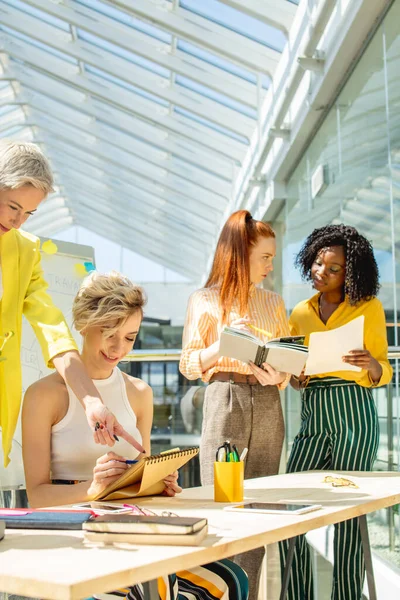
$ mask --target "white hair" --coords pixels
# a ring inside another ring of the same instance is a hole
[[[0,140],[0,189],[16,189],[25,185],[31,185],[36,188],[41,190],[47,195],[53,191],[53,178],[50,166],[48,161],[38,146],[32,143],[12,141],[13,140]]]

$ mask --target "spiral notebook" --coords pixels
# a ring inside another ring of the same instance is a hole
[[[117,480],[108,486],[101,493],[90,498],[90,500],[120,500],[134,497],[159,495],[165,490],[164,478],[180,468],[199,453],[199,447],[194,447],[183,450],[174,450],[155,455],[145,457],[125,471]]]

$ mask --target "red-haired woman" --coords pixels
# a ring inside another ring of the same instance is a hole
[[[204,288],[193,293],[189,300],[183,336],[183,347],[179,370],[189,379],[201,378],[209,383],[205,396],[200,458],[202,485],[213,483],[213,465],[217,448],[228,438],[240,449],[249,448],[245,464],[245,478],[266,476],[278,473],[284,434],[284,425],[278,389],[282,389],[288,384],[288,376],[275,370],[265,362],[263,368],[219,355],[219,339],[222,328],[225,324],[245,330],[250,324],[276,337],[290,334],[284,303],[279,295],[258,286],[274,268],[272,264],[276,253],[275,233],[268,224],[253,219],[249,211],[241,210],[231,215],[223,227],[217,246],[211,271]],[[257,600],[259,575],[264,552],[264,547],[240,556],[237,561],[245,570],[249,577],[251,600]],[[269,338],[252,329],[251,333],[257,335],[266,342]]]

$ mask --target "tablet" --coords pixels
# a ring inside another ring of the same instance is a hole
[[[253,502],[251,503],[244,503],[236,505],[225,506],[223,510],[241,512],[248,512],[274,514],[287,514],[300,515],[323,508],[322,506],[317,504],[311,505],[294,504],[284,503],[273,503]]]
[[[91,501],[93,502],[80,503],[74,504],[73,507],[93,510],[97,513],[101,514],[116,513],[123,513],[132,512],[131,507],[126,507],[119,505],[114,505],[110,503]]]

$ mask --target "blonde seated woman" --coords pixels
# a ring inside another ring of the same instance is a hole
[[[127,469],[125,459],[135,459],[138,451],[121,438],[117,445],[118,453],[111,451],[104,454],[102,447],[96,444],[86,422],[85,411],[75,395],[57,372],[31,385],[25,395],[22,417],[23,441],[23,456],[29,504],[34,508],[83,502],[103,490]],[[82,360],[90,376],[101,393],[104,402],[131,435],[143,444],[146,452],[150,454],[150,437],[153,415],[153,396],[151,388],[144,382],[120,371],[117,365],[131,349],[140,328],[145,301],[144,290],[119,273],[113,272],[107,275],[94,273],[85,280],[73,302],[74,325],[83,337]],[[171,600],[196,596],[200,600],[228,599],[246,600],[248,596],[247,576],[241,568],[227,559],[188,571],[183,571],[158,580],[160,600]],[[117,596],[121,598],[138,599],[144,597],[141,584],[126,589],[104,594],[99,597]],[[181,492],[176,471],[165,479],[166,489],[164,493],[171,496]]]

